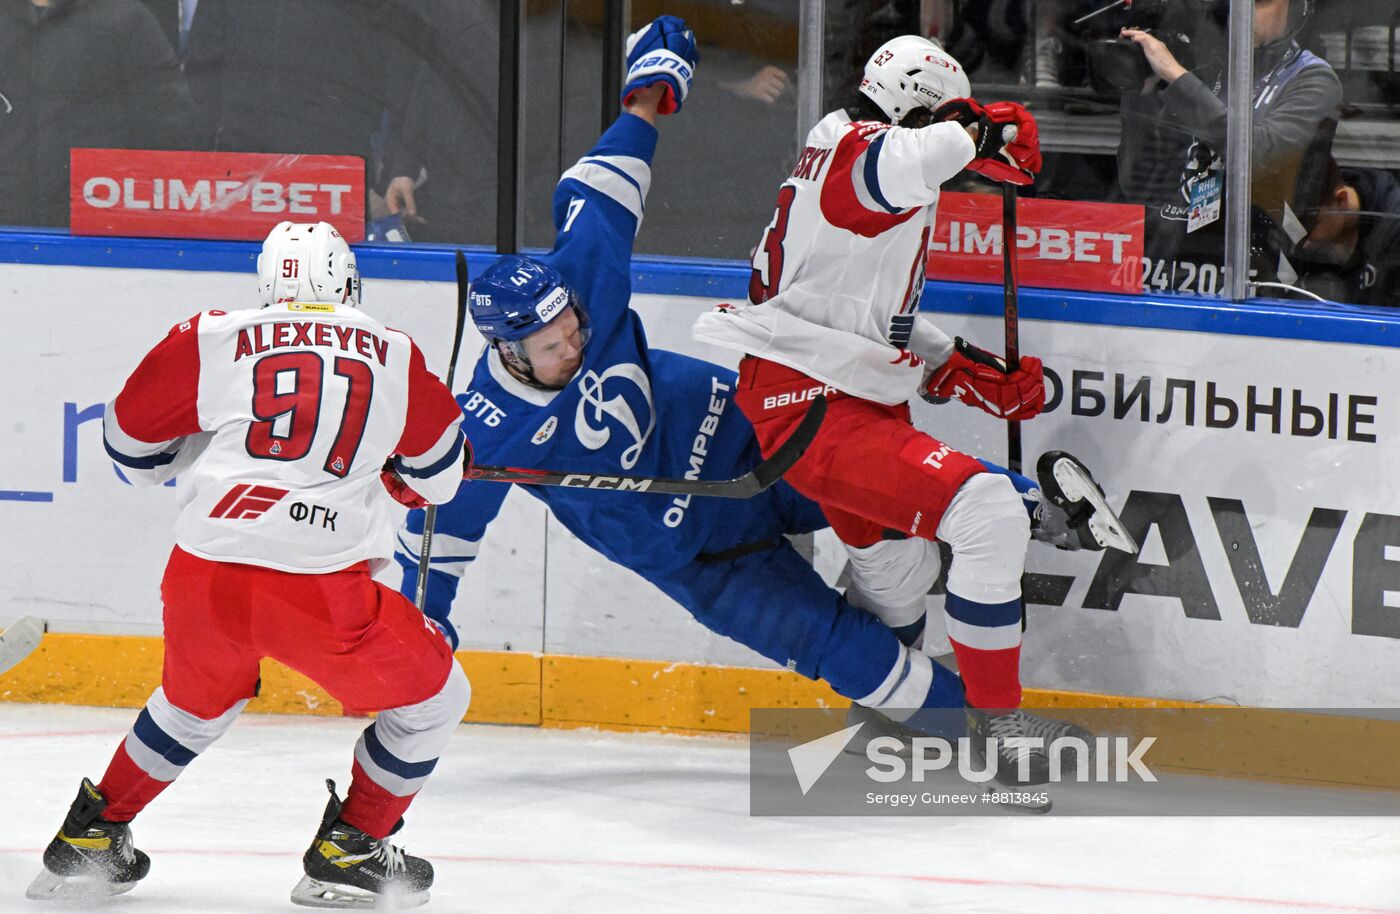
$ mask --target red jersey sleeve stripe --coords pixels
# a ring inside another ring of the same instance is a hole
[[[164,339],[149,352],[128,379],[113,403],[117,422],[126,435],[143,442],[165,442],[201,431],[197,409],[200,366],[198,335],[199,315],[172,328]]]
[[[426,454],[442,441],[449,427],[454,427],[460,423],[463,417],[461,410],[446,386],[426,369],[424,357],[416,344],[410,341],[411,351],[408,384],[408,409],[403,432],[394,453],[407,457],[418,457]]]
[[[922,210],[919,206],[902,212],[879,211],[868,208],[857,195],[855,181],[864,179],[864,168],[858,176],[855,166],[871,144],[857,130],[850,130],[839,141],[832,158],[832,164],[820,189],[820,209],[826,220],[834,226],[865,237],[873,238],[906,221]],[[878,189],[871,199],[884,200]]]

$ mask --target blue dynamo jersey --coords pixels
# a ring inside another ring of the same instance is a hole
[[[563,174],[553,197],[556,248],[538,259],[557,269],[578,294],[592,329],[578,374],[563,391],[539,391],[509,376],[489,346],[477,361],[468,390],[458,397],[466,417],[463,424],[478,463],[592,473],[719,479],[742,475],[761,459],[750,425],[732,402],[735,372],[694,358],[648,347],[640,318],[629,308],[632,245],[642,217],[657,133],[653,126],[625,112],[578,163]],[[724,499],[524,486],[530,494],[544,501],[567,529],[607,557],[641,572],[676,568],[707,548],[730,501]],[[506,485],[467,481],[448,511],[464,522],[458,526],[440,514],[456,537],[478,541],[506,495]]]

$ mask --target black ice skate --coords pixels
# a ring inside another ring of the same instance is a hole
[[[1050,504],[1034,536],[1062,548],[1100,550],[1110,548],[1136,554],[1139,546],[1107,503],[1103,492],[1082,462],[1064,451],[1051,451],[1043,454],[1037,462],[1037,477],[1045,497]],[[1068,537],[1057,537],[1055,528],[1060,523],[1067,527]],[[1064,513],[1063,521],[1049,514],[1050,505]]]
[[[377,839],[339,819],[342,804],[336,795],[334,781],[326,780],[330,795],[317,836],[303,858],[305,875],[291,892],[291,902],[309,907],[370,909],[415,907],[427,903],[434,870],[428,861],[405,853],[384,839]],[[394,831],[403,825],[401,819]]]
[[[1051,799],[1042,791],[1032,792],[1025,789],[1049,784],[1051,771],[1049,750],[1053,748],[1060,757],[1062,771],[1073,776],[1079,755],[1078,747],[1073,742],[1054,746],[1056,739],[1081,740],[1087,755],[1086,764],[1092,755],[1094,738],[1088,730],[1067,721],[1041,717],[1020,709],[1003,713],[967,708],[969,749],[979,768],[989,764],[986,756],[989,740],[995,740],[996,762],[994,780],[1010,792],[989,790],[992,794],[1006,797],[997,801],[1001,806],[1025,812],[1044,813],[1051,809]],[[1008,745],[1008,741],[1020,738],[1032,741],[1031,745]]]
[[[956,709],[925,709],[930,713],[916,715],[908,722],[896,721],[879,710],[853,702],[848,710],[845,723],[849,726],[864,724],[845,746],[844,751],[849,754],[864,756],[871,740],[884,736],[895,737],[900,743],[900,748],[895,754],[904,758],[911,758],[915,738],[934,736],[946,738],[956,752],[958,737],[966,735],[965,726],[960,719],[963,715]]]
[[[44,869],[32,882],[26,892],[28,898],[38,900],[67,899],[95,899],[127,892],[149,872],[149,856],[133,847],[130,826],[124,822],[111,822],[100,818],[109,803],[89,779],[84,779],[77,796],[56,836],[45,849],[43,856]]]
[[[1030,739],[1028,715],[1018,709],[1001,713],[968,707],[967,712],[971,756],[980,768],[988,765],[987,753],[990,742],[996,754],[994,778],[999,784],[1013,788],[1046,784],[1049,780],[1049,761],[1042,742],[1040,746],[1013,745],[1008,743],[1020,739]]]

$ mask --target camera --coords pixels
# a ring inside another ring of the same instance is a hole
[[[1125,93],[1140,91],[1152,72],[1141,49],[1131,41],[1118,37],[1122,28],[1141,29],[1161,40],[1185,68],[1194,69],[1198,57],[1196,40],[1203,27],[1215,26],[1215,32],[1223,37],[1229,4],[1223,0],[1115,0],[1107,4],[1096,4],[1093,9],[1073,20],[1070,27],[1083,42],[1090,85],[1098,95],[1115,97]]]

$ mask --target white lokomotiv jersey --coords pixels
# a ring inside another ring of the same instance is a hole
[[[941,184],[960,172],[973,158],[975,147],[965,128],[952,122],[907,129],[878,122],[852,121],[843,110],[828,114],[811,131],[793,173],[780,188],[775,215],[754,255],[748,305],[724,306],[699,318],[695,338],[790,366],[847,393],[890,405],[906,402],[923,377],[925,363],[938,367],[952,354],[952,340],[916,313],[924,284],[925,264]]]
[[[387,457],[410,486],[431,503],[450,500],[462,479],[463,442],[460,411],[446,386],[427,371],[422,354],[411,339],[349,306],[293,302],[239,312],[206,311],[176,326],[144,359],[106,410],[103,435],[108,453],[132,481],[155,483],[179,474],[176,544],[204,559],[244,563],[297,573],[323,573],[392,555],[391,499],[379,477]]]

